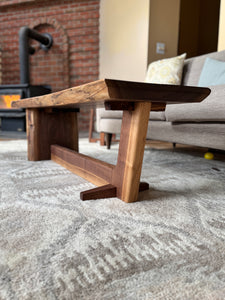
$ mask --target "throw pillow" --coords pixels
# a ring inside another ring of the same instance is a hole
[[[177,85],[181,84],[182,76],[184,61],[186,57],[186,53],[176,57],[164,59],[157,61],[151,63],[148,67],[147,73],[146,76],[145,81],[149,83],[168,84],[172,84]]]
[[[209,58],[206,58],[204,65],[202,69],[198,84],[198,86],[203,87],[211,86],[216,85],[225,84],[225,62]]]

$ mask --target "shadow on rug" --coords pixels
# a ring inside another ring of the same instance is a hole
[[[26,156],[26,141],[0,141],[0,300],[17,299],[83,299],[87,300],[114,299],[221,299],[225,297],[225,162],[217,161],[210,161],[178,151],[146,149],[141,180],[150,183],[150,190],[141,193],[138,202],[127,204],[116,198],[82,202],[79,197],[80,192],[94,186],[51,161],[28,162]],[[81,139],[80,144],[81,152],[111,163],[116,163],[118,145],[113,145],[110,151],[96,144],[89,144],[86,139]]]

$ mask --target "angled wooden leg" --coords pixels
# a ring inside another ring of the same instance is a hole
[[[140,180],[142,165],[146,138],[148,126],[149,115],[151,107],[151,103],[147,102],[135,103],[135,109],[132,111],[124,111],[123,114],[120,142],[117,165],[111,169],[112,173],[112,178],[109,182],[110,184],[94,190],[87,191],[81,194],[81,198],[86,200],[89,199],[94,199],[106,197],[113,197],[115,190],[111,188],[116,187],[116,196],[126,202],[135,202],[138,198],[138,193],[149,188],[148,183],[140,182]],[[108,190],[110,185],[110,191]]]
[[[126,202],[133,202],[137,200],[138,196],[141,172],[146,138],[148,125],[149,115],[151,107],[151,103],[147,102],[143,102],[139,103],[135,103],[135,107],[134,111],[124,111],[123,116],[121,132],[119,149],[118,158],[117,164],[114,170],[112,182],[117,188],[117,197],[121,199]]]
[[[135,103],[135,109],[132,111],[124,111],[123,116],[120,142],[117,165],[115,166],[73,151],[57,145],[52,145],[52,159],[56,162],[67,168],[73,172],[95,184],[101,187],[93,189],[81,193],[81,199],[83,200],[105,198],[116,196],[126,202],[133,202],[137,200],[139,191],[142,191],[149,188],[147,183],[140,183],[140,179],[144,152],[145,142],[147,131],[151,103],[146,102]]]
[[[77,117],[77,113],[63,110],[61,111],[59,110],[55,111],[36,108],[30,108],[26,110],[27,122],[27,128],[28,150],[28,159],[32,161],[47,160],[51,158],[50,146],[57,143],[62,146],[78,151],[78,140]]]

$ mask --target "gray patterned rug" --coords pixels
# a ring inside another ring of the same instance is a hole
[[[145,153],[142,180],[150,182],[150,190],[142,193],[139,202],[127,204],[116,198],[82,202],[79,198],[79,192],[94,186],[51,161],[28,162],[26,158],[26,141],[0,141],[0,300],[17,299],[83,299],[87,300],[112,299],[183,299],[225,299],[225,161],[208,161],[203,158],[179,151],[146,149]],[[117,156],[117,144],[109,151],[96,144],[89,144],[86,139],[81,139],[81,151],[114,164]]]

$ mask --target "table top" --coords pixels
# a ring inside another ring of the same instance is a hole
[[[57,92],[40,96],[12,102],[12,108],[29,108],[52,107],[69,107],[78,108],[84,105],[95,106],[104,106],[105,102],[109,101],[121,103],[127,102],[150,101],[156,109],[164,106],[168,103],[177,103],[200,102],[210,94],[210,89],[208,88],[184,86],[178,85],[158,84],[154,84],[142,82],[125,81],[109,79],[103,79],[67,89]]]

